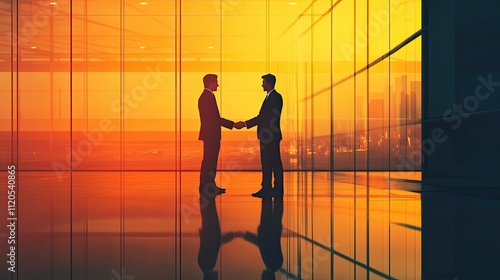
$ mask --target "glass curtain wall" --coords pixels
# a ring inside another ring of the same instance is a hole
[[[283,147],[286,168],[290,170],[383,171],[420,171],[420,134],[419,130],[421,85],[420,76],[420,3],[416,1],[316,1],[294,5],[284,1],[220,1],[210,2],[190,0],[179,3],[168,1],[145,2],[119,1],[95,4],[92,0],[51,3],[23,1],[2,4],[2,31],[8,40],[2,42],[1,54],[2,96],[2,152],[6,155],[13,150],[26,170],[52,170],[61,177],[71,170],[197,170],[199,158],[197,97],[203,89],[202,78],[207,72],[219,75],[220,88],[217,93],[223,117],[242,121],[257,114],[263,96],[260,75],[270,72],[278,77],[277,89],[283,91],[285,100],[283,124],[286,135]],[[223,170],[230,161],[238,161],[243,169],[258,169],[258,161],[230,157],[234,152],[253,153],[255,133],[244,130],[238,133],[224,131]],[[12,160],[5,156],[3,162]]]
[[[24,263],[37,263],[45,277],[52,279],[80,275],[87,277],[123,272],[123,267],[136,271],[137,278],[152,279],[147,271],[160,272],[172,278],[189,275],[190,271],[182,257],[197,253],[178,235],[159,235],[161,245],[142,248],[148,252],[168,252],[144,268],[136,259],[142,243],[127,237],[144,232],[190,232],[198,230],[199,225],[186,219],[196,206],[197,186],[190,183],[197,177],[202,155],[202,144],[198,139],[199,120],[197,100],[203,89],[202,77],[208,73],[218,74],[220,87],[215,94],[222,116],[235,121],[246,120],[257,115],[265,95],[261,86],[263,74],[272,73],[277,77],[276,89],[283,95],[282,127],[283,131],[282,155],[285,171],[285,180],[295,181],[293,205],[287,211],[303,215],[309,219],[290,219],[286,223],[300,228],[298,234],[323,241],[332,249],[342,253],[322,258],[315,257],[322,249],[301,239],[288,242],[289,270],[297,275],[367,278],[376,275],[389,275],[399,278],[419,276],[417,251],[414,259],[400,259],[397,255],[418,249],[419,233],[400,239],[388,238],[402,233],[389,225],[395,223],[420,224],[412,213],[419,213],[419,203],[404,203],[392,200],[391,179],[420,180],[421,155],[421,0],[325,0],[307,1],[261,0],[174,0],[139,1],[125,0],[96,1],[84,0],[34,1],[0,1],[0,31],[4,40],[0,41],[0,166],[15,164],[19,171],[24,195],[18,207],[25,210],[20,237],[34,244],[43,236],[46,245],[37,248],[19,247]],[[255,130],[224,130],[218,168],[223,172],[260,171],[259,148]],[[144,189],[168,186],[164,194],[152,199],[144,195]],[[398,271],[409,263],[417,263],[414,271]],[[308,257],[314,260],[309,267],[296,265]],[[101,266],[93,256],[100,254],[108,263]],[[323,212],[309,208],[313,205],[325,204]],[[118,239],[107,236],[106,232],[120,232]],[[226,176],[224,184],[236,181],[235,176]],[[36,188],[41,177],[48,188]],[[341,206],[344,215],[337,215],[337,205]],[[383,203],[371,197],[388,198]],[[87,235],[99,231],[103,236]],[[96,270],[86,270],[91,264]]]
[[[312,243],[305,239],[290,243],[289,251],[296,254],[289,267],[294,275],[305,277],[352,279],[390,278],[415,279],[420,278],[420,218],[420,202],[418,196],[405,193],[397,182],[416,182],[420,181],[421,157],[421,1],[343,1],[317,0],[301,7],[300,14],[283,30],[278,30],[271,45],[271,52],[277,55],[277,67],[270,70],[282,78],[278,88],[285,88],[292,103],[286,103],[285,111],[293,116],[285,119],[285,123],[292,121],[288,131],[290,164],[291,169],[306,171],[295,176],[296,199],[293,210],[305,218],[297,220],[298,235],[317,241]],[[271,18],[272,23],[281,19]]]

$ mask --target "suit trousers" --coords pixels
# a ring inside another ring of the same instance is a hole
[[[280,141],[273,141],[270,143],[265,143],[261,141],[260,144],[260,150],[262,170],[262,186],[264,189],[268,189],[272,188],[272,175],[274,175],[274,187],[280,190],[283,190],[283,167],[280,154]]]
[[[220,147],[220,140],[203,140],[204,145],[203,152],[203,158],[201,166],[200,175],[200,187],[205,187],[206,184],[213,183],[215,187],[215,179],[217,166],[218,158]]]

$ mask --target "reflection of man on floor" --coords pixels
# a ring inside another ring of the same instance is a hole
[[[272,280],[276,279],[276,272],[283,266],[283,255],[281,246],[283,207],[283,201],[274,199],[274,203],[271,197],[263,198],[261,206],[260,221],[256,234],[249,231],[245,232],[239,231],[232,231],[222,234],[214,196],[208,197],[200,193],[200,209],[202,222],[202,226],[199,232],[200,236],[200,245],[198,255],[198,263],[204,275],[204,280],[218,279],[218,272],[214,269],[216,265],[219,252],[221,245],[231,242],[235,238],[242,238],[251,243],[258,246],[265,268],[261,275],[263,280]]]
[[[262,274],[262,279],[275,279],[275,272],[283,265],[283,256],[281,246],[282,225],[283,207],[283,201],[279,200],[275,200],[274,205],[274,211],[273,208],[273,204],[270,199],[263,199],[262,202],[261,218],[258,230],[259,249],[266,268]]]
[[[278,200],[272,201],[271,197],[262,198],[262,205],[261,210],[260,223],[258,227],[257,236],[250,232],[247,231],[244,238],[258,246],[261,256],[266,268],[262,273],[261,278],[264,280],[272,280],[276,279],[276,271],[282,267],[283,261],[283,255],[281,245],[281,237],[283,228],[282,224],[283,210],[283,200]]]
[[[221,243],[221,230],[214,198],[208,198],[202,194],[200,194],[200,206],[202,221],[202,227],[200,230],[200,244],[198,256],[198,263],[204,275],[204,280],[214,279],[218,279],[218,273],[214,270],[217,260]]]
[[[263,81],[262,84],[263,90],[267,93],[260,110],[257,116],[245,122],[239,122],[235,124],[236,129],[242,126],[249,128],[257,125],[257,133],[260,144],[260,150],[262,170],[262,188],[257,192],[252,194],[252,196],[261,198],[275,196],[273,197],[283,199],[283,167],[280,154],[280,143],[282,139],[282,135],[280,125],[280,121],[283,102],[282,96],[275,90],[276,77],[270,73],[262,76]],[[274,172],[274,189],[272,186],[272,176]]]
[[[200,173],[200,192],[213,197],[222,193],[225,193],[225,189],[216,186],[215,181],[216,171],[219,152],[220,148],[221,132],[221,126],[231,129],[234,127],[234,122],[221,117],[214,94],[218,87],[217,75],[213,74],[207,74],[203,79],[203,81],[205,88],[198,101],[198,105],[201,124],[199,136],[199,140],[202,140],[204,145],[203,150],[203,158]]]
[[[219,252],[220,246],[231,241],[236,237],[244,237],[244,232],[227,232],[223,234],[221,233],[220,224],[214,197],[208,197],[204,194],[200,194],[200,209],[202,222],[202,226],[199,231],[200,239],[200,245],[198,255],[198,263],[204,275],[204,280],[218,280],[218,272],[214,270]]]

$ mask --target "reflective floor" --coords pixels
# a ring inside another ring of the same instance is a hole
[[[419,174],[300,172],[285,172],[285,194],[283,202],[254,198],[249,195],[260,188],[260,172],[218,172],[218,184],[227,188],[227,192],[212,199],[200,197],[198,190],[198,172],[75,172],[61,180],[51,172],[18,172],[17,209],[18,213],[16,274],[12,274],[5,269],[0,272],[0,279],[52,279],[149,279],[203,279],[205,271],[205,279],[262,279],[319,279],[421,279],[421,202]],[[0,244],[4,253],[8,250],[5,233]],[[7,255],[2,253],[5,264]]]

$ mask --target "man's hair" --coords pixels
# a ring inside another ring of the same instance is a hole
[[[212,83],[216,82],[217,80],[217,75],[215,74],[208,74],[204,76],[203,81],[205,88],[206,88]]]
[[[274,75],[270,74],[266,74],[261,77],[269,84],[274,87],[276,83],[276,77]]]

